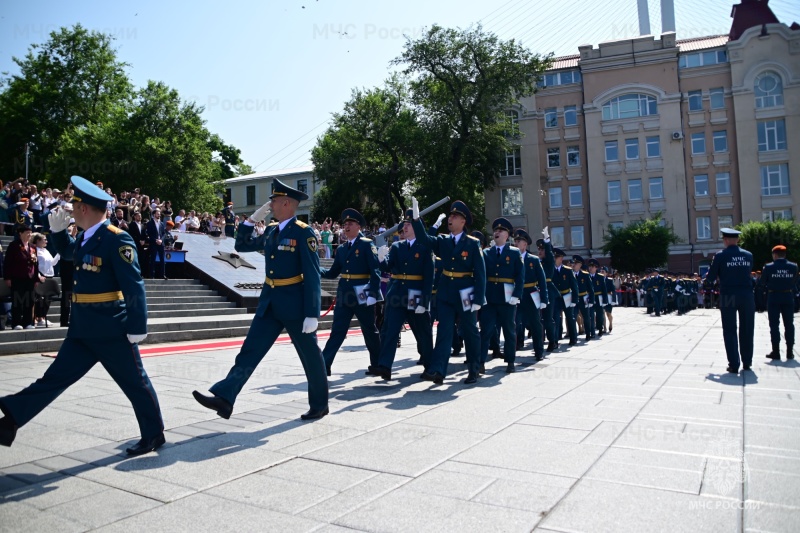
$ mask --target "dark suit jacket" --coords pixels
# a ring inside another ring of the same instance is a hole
[[[150,246],[157,246],[155,241],[158,239],[162,241],[162,247],[163,245],[163,241],[166,234],[166,227],[165,223],[161,220],[157,225],[155,219],[152,219],[147,222],[146,229]]]

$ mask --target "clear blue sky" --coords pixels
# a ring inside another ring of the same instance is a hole
[[[308,165],[308,154],[332,113],[340,110],[354,88],[380,85],[390,72],[389,61],[401,54],[406,35],[417,37],[431,24],[462,28],[478,22],[504,39],[516,38],[536,53],[576,54],[578,45],[635,36],[638,31],[636,0],[503,0],[492,2],[468,0],[406,0],[399,2],[328,0],[207,1],[179,2],[144,0],[134,2],[30,0],[26,1],[0,0],[0,71],[18,73],[11,56],[23,57],[31,44],[45,42],[50,31],[77,23],[115,36],[119,59],[130,64],[128,72],[135,85],[141,87],[150,79],[159,80],[178,90],[182,97],[204,105],[208,129],[242,150],[244,161],[262,171]],[[677,38],[729,33],[731,0],[675,0]],[[800,21],[800,3],[796,0],[772,0],[769,4],[782,22]],[[658,0],[649,0],[652,33],[660,34],[660,10]]]

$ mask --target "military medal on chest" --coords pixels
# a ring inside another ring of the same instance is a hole
[[[83,259],[83,263],[81,268],[93,272],[100,272],[102,265],[102,258],[90,255],[86,255]]]

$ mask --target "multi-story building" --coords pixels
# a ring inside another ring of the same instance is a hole
[[[307,166],[293,169],[277,170],[250,174],[225,180],[225,189],[224,200],[234,202],[234,212],[248,216],[268,201],[274,186],[274,180],[278,179],[284,183],[308,194],[310,199],[300,202],[297,212],[298,219],[308,222],[313,204],[313,197],[322,185],[313,179],[313,166]]]
[[[670,249],[670,269],[697,270],[721,245],[720,228],[746,221],[800,216],[800,26],[778,23],[765,1],[744,0],[733,8],[731,35],[677,40],[675,32],[633,38],[579,47],[579,54],[558,58],[545,74],[537,92],[508,111],[519,127],[518,150],[509,154],[497,189],[486,192],[487,218],[506,216],[515,224],[537,233],[548,224],[554,242],[569,252],[603,259],[601,249],[609,226],[620,226],[660,213],[683,242]]]

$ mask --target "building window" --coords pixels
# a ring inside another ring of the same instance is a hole
[[[548,156],[547,162],[548,160],[548,168],[555,168],[560,167],[560,148],[548,148],[547,151]]]
[[[613,181],[608,181],[608,203],[618,203],[622,201],[621,196],[621,185],[620,181],[617,180]]]
[[[780,196],[789,195],[789,185],[788,164],[784,164],[774,165],[766,165],[761,167],[761,186],[762,196]]]
[[[255,185],[251,185],[246,187],[246,205],[256,205],[256,189]]]
[[[625,139],[626,160],[634,160],[639,159],[639,146],[637,137],[632,139]]]
[[[780,120],[764,121],[758,122],[757,126],[758,140],[758,151],[762,152],[787,149],[786,138],[785,119],[778,119]]]
[[[641,179],[632,179],[628,181],[628,191],[629,201],[640,201],[643,199],[642,192],[642,183]]]
[[[577,125],[577,109],[575,105],[571,106],[565,106],[564,111],[564,118],[565,126],[573,126]]]
[[[619,154],[618,153],[618,141],[605,141],[605,161],[608,162],[618,161]]]
[[[624,223],[619,221],[615,222],[611,222],[609,223],[609,227],[612,229],[621,229],[624,227]]]
[[[728,152],[727,134],[726,130],[713,132],[713,148],[715,153]]]
[[[548,87],[560,85],[572,84],[581,82],[581,76],[580,71],[576,70],[550,73],[544,75],[544,86]]]
[[[504,160],[506,166],[500,170],[500,176],[508,176],[521,175],[521,156],[520,149],[518,148],[510,152],[506,152]]]
[[[522,215],[523,211],[523,207],[522,188],[504,188],[501,195],[502,207],[502,216],[513,216]]]
[[[652,199],[663,199],[663,177],[655,177],[653,178],[649,178],[649,197],[652,201]]]
[[[695,190],[695,196],[708,196],[709,192],[708,175],[703,174],[694,176]]]
[[[584,226],[571,226],[571,244],[573,248],[580,248],[584,246]]]
[[[728,62],[727,54],[725,50],[714,50],[708,51],[681,55],[679,59],[679,68],[690,68],[710,65]]]
[[[733,217],[730,215],[723,215],[718,217],[718,226],[720,229],[725,228],[733,228],[734,224],[733,223]]]
[[[552,209],[558,209],[563,207],[562,196],[562,190],[559,186],[559,188],[553,188],[549,189],[549,207]]]
[[[564,227],[553,227],[550,231],[551,242],[553,247],[564,247]]]
[[[557,108],[546,108],[545,111],[545,128],[554,128],[558,127],[557,114]]]
[[[702,155],[706,153],[705,142],[705,133],[692,133],[691,137],[692,155]]]
[[[762,214],[762,220],[766,221],[787,220],[792,218],[792,214],[791,209],[784,209],[782,210],[764,211]]]
[[[779,106],[783,106],[783,101],[782,78],[776,73],[771,71],[767,71],[758,76],[755,81],[754,88],[756,108],[766,108]]]
[[[730,172],[721,172],[716,174],[716,195],[730,195],[731,193]]]
[[[711,221],[710,217],[698,217],[696,221],[697,225],[697,240],[707,240],[711,239]]]
[[[231,202],[232,200],[232,189],[230,188],[226,188],[224,193],[223,196],[223,203],[227,206],[227,202]]]
[[[506,110],[505,115],[505,124],[504,135],[507,137],[519,137],[519,113],[514,110]]]
[[[297,182],[297,189],[301,192],[307,194],[308,194],[308,180],[306,179],[299,179]]]
[[[632,118],[657,114],[657,103],[654,97],[644,94],[638,94],[634,93],[624,95],[613,99],[604,104],[602,110],[602,119],[606,120],[628,118]]]
[[[702,102],[702,90],[695,90],[693,91],[689,91],[688,93],[689,111],[699,111],[703,109]]]
[[[582,207],[582,186],[578,185],[569,187],[569,197],[570,207]]]
[[[646,138],[646,149],[648,158],[655,158],[661,156],[660,151],[660,140],[659,136],[650,136]]]
[[[568,146],[567,149],[568,162],[568,166],[573,167],[580,166],[579,146]]]
[[[718,88],[713,88],[709,90],[710,96],[710,109],[717,109],[724,108],[724,88],[720,87]]]

